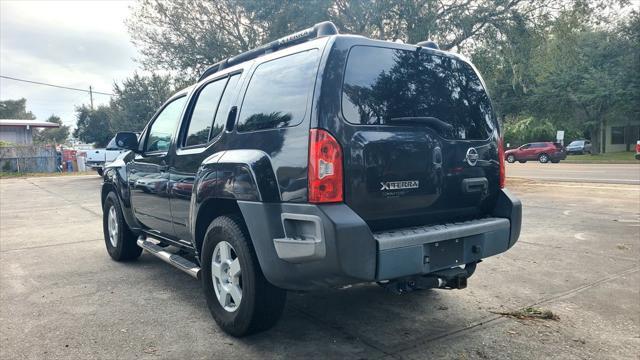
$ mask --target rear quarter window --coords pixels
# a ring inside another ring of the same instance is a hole
[[[238,131],[243,132],[299,125],[305,117],[308,102],[316,77],[319,53],[317,49],[313,49],[272,60],[258,65],[251,78],[244,97],[237,127]]]
[[[480,79],[472,67],[464,61],[423,51],[413,51],[367,46],[354,46],[350,51],[346,66],[342,91],[342,108],[345,119],[350,123],[362,125],[382,125],[389,124],[391,119],[423,117],[434,117],[450,125],[450,129],[440,131],[444,138],[483,140],[488,138],[496,125],[495,117],[488,97]]]

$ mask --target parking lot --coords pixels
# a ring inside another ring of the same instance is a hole
[[[197,281],[146,253],[136,262],[121,264],[111,260],[104,249],[99,195],[99,176],[0,179],[0,359],[74,358],[80,359],[185,358],[355,358],[466,359],[505,358],[575,359],[582,358],[637,358],[640,348],[640,186],[604,183],[544,182],[523,178],[509,179],[508,186],[524,203],[523,228],[519,242],[508,252],[480,263],[466,290],[429,290],[396,296],[375,285],[361,285],[346,289],[306,294],[290,293],[283,318],[272,331],[241,339],[230,338],[217,328],[209,313]],[[531,306],[552,311],[557,320],[521,319],[501,314]]]

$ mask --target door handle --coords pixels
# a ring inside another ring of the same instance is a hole
[[[158,168],[160,172],[166,172],[168,170],[168,166],[165,160],[162,160]]]

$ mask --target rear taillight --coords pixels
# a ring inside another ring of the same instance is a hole
[[[320,203],[343,202],[343,178],[342,151],[340,145],[332,135],[326,131],[321,129],[310,129],[309,154],[308,183],[308,200],[312,203]]]
[[[500,188],[504,188],[505,186],[506,178],[505,157],[505,153],[504,149],[503,140],[501,137],[498,142],[498,146],[499,168],[499,184]]]

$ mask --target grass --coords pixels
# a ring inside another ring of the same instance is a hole
[[[545,320],[560,320],[559,316],[555,314],[550,310],[533,307],[528,307],[518,310],[506,312],[494,312],[494,313],[505,316],[513,317],[522,320],[542,319]]]
[[[95,171],[75,172],[67,172],[59,173],[61,172],[49,173],[32,173],[10,172],[0,171],[0,179],[18,178],[37,177],[65,176],[93,175],[99,176]]]
[[[562,162],[571,163],[610,163],[614,164],[619,163],[636,163],[640,164],[640,161],[635,160],[635,152],[612,152],[614,153],[597,154],[573,155],[567,155],[567,159]]]

